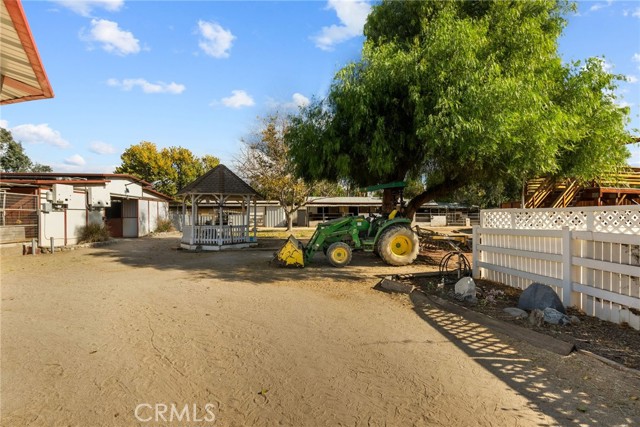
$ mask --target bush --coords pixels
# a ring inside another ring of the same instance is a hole
[[[172,223],[170,219],[165,218],[163,219],[158,219],[157,223],[156,232],[165,232],[174,231],[174,228]]]
[[[110,237],[109,232],[106,226],[102,224],[88,224],[80,229],[79,243],[87,243],[107,241]]]

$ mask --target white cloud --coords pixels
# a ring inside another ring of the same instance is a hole
[[[327,9],[334,9],[341,24],[323,27],[319,35],[312,38],[318,48],[325,50],[332,50],[335,45],[362,34],[364,24],[369,13],[372,7],[366,2],[361,0],[346,1],[348,0],[328,0]]]
[[[292,97],[292,101],[295,106],[298,107],[303,107],[308,106],[310,102],[309,98],[308,98],[303,95],[299,93],[294,93]]]
[[[61,148],[65,148],[70,146],[69,142],[63,139],[59,132],[50,128],[48,124],[24,124],[13,127],[10,130],[15,140],[21,142],[31,144],[43,144],[50,145]]]
[[[597,58],[600,62],[602,66],[602,68],[605,72],[610,73],[613,71],[614,65],[608,62],[606,59],[602,58]]]
[[[276,100],[270,99],[268,100],[267,104],[269,108],[279,110],[279,109],[288,110],[296,110],[302,107],[309,105],[310,101],[307,97],[299,93],[294,93],[290,101],[284,102],[277,102]]]
[[[635,53],[632,58],[632,61],[636,62],[640,62],[640,53]]]
[[[630,108],[634,105],[624,100],[616,100],[615,103],[618,107],[623,108],[628,107]]]
[[[609,0],[605,3],[597,3],[590,7],[589,11],[597,11],[604,8],[611,6],[613,2],[613,0]]]
[[[111,154],[115,153],[115,149],[112,145],[99,141],[93,141],[90,145],[90,150],[94,153],[102,155],[107,154]]]
[[[84,39],[90,42],[97,42],[102,44],[103,50],[123,56],[125,55],[138,53],[141,50],[139,42],[131,32],[120,29],[118,23],[112,21],[101,19],[91,19],[91,25],[92,27],[88,35],[81,35]]]
[[[633,84],[637,83],[638,82],[638,78],[634,75],[627,75],[626,78],[628,83]]]
[[[199,41],[199,46],[206,54],[215,58],[225,58],[229,57],[229,50],[232,48],[233,40],[237,38],[232,34],[230,30],[226,30],[222,26],[215,22],[202,21],[198,21],[199,33],[201,37]]]
[[[121,9],[124,4],[124,0],[55,0],[55,2],[83,16],[90,16],[93,9],[101,8],[110,12],[115,12]]]
[[[633,167],[640,167],[640,146],[634,145],[630,145],[629,148],[631,153],[631,157],[628,160],[628,164]]]
[[[126,91],[130,91],[135,87],[140,87],[144,93],[151,94],[159,93],[180,94],[186,89],[185,85],[173,82],[166,84],[168,83],[161,82],[151,83],[146,80],[141,78],[133,79],[126,79],[120,80],[112,78],[107,81],[108,86],[119,87]]]
[[[8,121],[1,119],[0,120],[0,127],[7,129],[8,129],[9,125]]]
[[[637,7],[631,14],[632,17],[640,18],[640,7]]]
[[[226,106],[232,108],[236,108],[249,107],[255,105],[253,98],[244,90],[233,90],[231,96],[222,99],[222,103]]]
[[[85,159],[81,156],[78,154],[76,154],[64,160],[64,164],[75,166],[84,166],[86,163]]]

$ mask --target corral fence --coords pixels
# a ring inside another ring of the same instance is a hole
[[[38,237],[38,197],[32,194],[10,193],[11,192],[0,191],[0,244],[25,242]]]
[[[497,281],[523,290],[533,282],[544,283],[554,288],[566,306],[575,306],[590,315],[616,323],[625,323],[640,331],[640,206],[614,206],[610,207],[582,207],[558,209],[513,209],[485,210],[481,212],[481,225],[473,228],[473,277]]]
[[[468,212],[464,213],[456,212],[418,212],[415,216],[415,222],[425,225],[436,226],[447,226],[468,227],[480,224],[480,212]]]

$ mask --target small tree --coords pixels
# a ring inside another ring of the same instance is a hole
[[[52,172],[52,167],[38,163],[34,164],[25,152],[21,143],[14,140],[11,132],[4,128],[0,128],[0,169],[4,172]]]
[[[209,170],[219,164],[219,159],[211,155],[206,155],[199,159],[188,149],[181,147],[174,147],[164,148],[159,151],[153,142],[143,141],[138,144],[130,146],[121,156],[122,165],[115,169],[115,173],[121,173],[130,174],[153,184],[157,190],[171,196],[175,195],[177,191]]]
[[[315,181],[307,182],[294,176],[294,170],[285,141],[285,137],[290,121],[276,112],[260,120],[260,129],[249,136],[248,140],[243,140],[243,145],[239,158],[235,160],[237,172],[266,198],[277,200],[284,210],[288,232],[292,229],[293,215],[301,208],[307,204],[310,196],[327,196],[333,193],[334,187],[324,182]]]

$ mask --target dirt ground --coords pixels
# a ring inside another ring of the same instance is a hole
[[[527,319],[515,318],[503,311],[508,307],[517,307],[522,290],[502,284],[485,280],[476,280],[477,292],[477,302],[472,304],[459,301],[455,297],[453,281],[443,286],[438,283],[440,279],[421,278],[414,281],[415,285],[419,286],[423,292],[439,296],[457,304],[500,320],[545,334],[566,342],[574,343],[577,349],[585,350],[634,370],[640,370],[640,332],[624,324],[620,325],[589,316],[573,307],[567,308],[567,315],[578,317],[579,323],[563,326],[545,323],[539,324],[533,324]]]
[[[179,251],[177,233],[48,255],[22,256],[17,248],[2,249],[0,279],[1,425],[6,426],[319,426],[323,425],[456,426],[628,426],[640,424],[640,376],[618,370],[582,354],[560,356],[498,334],[431,306],[414,306],[406,295],[393,295],[372,290],[380,276],[399,273],[370,254],[354,254],[352,265],[342,269],[331,268],[320,253],[306,269],[283,270],[269,264],[276,241],[262,243],[262,249],[213,253]],[[430,267],[420,264],[402,268],[403,273],[421,272]]]

